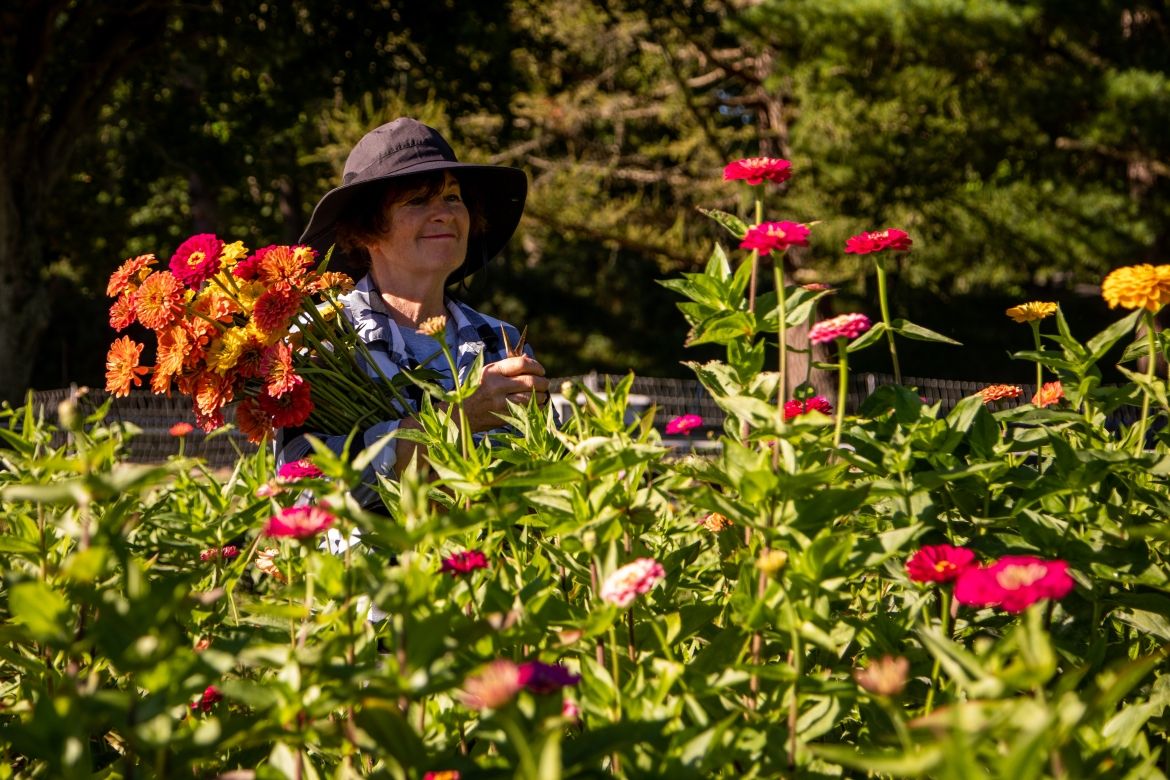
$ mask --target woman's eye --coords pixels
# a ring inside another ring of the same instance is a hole
[[[427,199],[422,196],[415,196],[407,201],[408,205],[412,205],[416,206],[425,204]]]
[[[447,196],[447,200],[450,202],[462,202],[462,198],[460,194],[456,193],[449,193]]]

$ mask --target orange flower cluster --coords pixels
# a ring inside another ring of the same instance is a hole
[[[1003,384],[994,384],[981,389],[978,393],[983,400],[984,404],[989,404],[999,400],[1017,398],[1023,394],[1023,390],[1019,386]]]
[[[154,393],[170,395],[172,388],[192,397],[197,423],[206,432],[224,424],[223,408],[237,401],[236,422],[249,439],[258,443],[278,427],[304,425],[314,408],[309,385],[298,369],[306,358],[289,345],[290,331],[301,312],[316,312],[313,295],[342,293],[352,289],[353,281],[343,274],[313,272],[317,253],[308,246],[269,246],[249,255],[242,242],[228,244],[207,233],[184,241],[171,260],[169,269],[156,269],[153,254],[128,259],[110,277],[106,293],[115,299],[110,309],[110,324],[117,332],[137,323],[152,331],[156,342],[154,366],[139,365],[144,346],[124,335],[113,342],[107,358],[106,389],[117,397],[124,396],[150,372],[150,388]]]

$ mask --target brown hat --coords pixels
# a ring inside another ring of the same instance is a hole
[[[467,255],[463,263],[448,279],[449,283],[458,281],[478,270],[499,253],[516,229],[522,214],[527,192],[527,178],[522,170],[510,167],[460,163],[450,146],[436,130],[413,119],[404,117],[385,124],[367,133],[350,152],[345,165],[342,185],[328,192],[317,204],[300,242],[314,246],[322,254],[335,243],[335,224],[354,198],[367,195],[371,185],[391,179],[429,172],[449,170],[457,173],[461,179],[473,181],[476,189],[483,193],[482,208],[487,226],[485,232],[469,238]],[[332,269],[352,273],[359,269],[336,247],[330,265]]]

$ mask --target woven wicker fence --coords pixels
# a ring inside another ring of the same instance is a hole
[[[189,397],[178,395],[169,397],[134,391],[128,397],[111,399],[104,391],[90,390],[80,400],[83,411],[91,412],[108,400],[112,401],[107,421],[133,424],[142,431],[129,442],[129,460],[141,462],[158,461],[178,452],[178,441],[168,431],[177,422],[195,422]],[[656,408],[656,424],[661,428],[672,418],[685,414],[699,414],[704,420],[702,432],[720,429],[725,415],[697,380],[645,377],[635,377],[631,392],[646,397]],[[257,447],[233,428],[208,436],[197,428],[186,437],[185,453],[203,458],[213,467],[231,466],[241,454],[255,452]],[[941,401],[943,412],[948,411],[963,398],[973,394],[988,384],[984,382],[904,377],[903,384],[916,389],[928,402]],[[865,373],[852,376],[846,408],[854,411],[877,387],[894,382],[891,375]],[[48,420],[55,420],[57,404],[69,396],[70,389],[34,392],[34,403]],[[551,387],[556,389],[567,379],[582,382],[592,389],[603,391],[608,384],[618,384],[623,375],[592,374],[551,379]],[[1115,416],[1119,422],[1130,422],[1137,417],[1137,408],[1124,410]],[[1027,400],[1036,390],[1030,385],[1020,385]],[[232,422],[233,410],[229,408],[226,422]]]

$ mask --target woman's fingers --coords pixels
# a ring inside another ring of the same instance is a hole
[[[508,358],[488,364],[485,368],[485,376],[496,374],[503,376],[514,377],[525,375],[531,375],[543,377],[545,373],[545,369],[539,362],[532,358],[525,355],[521,356]]]

